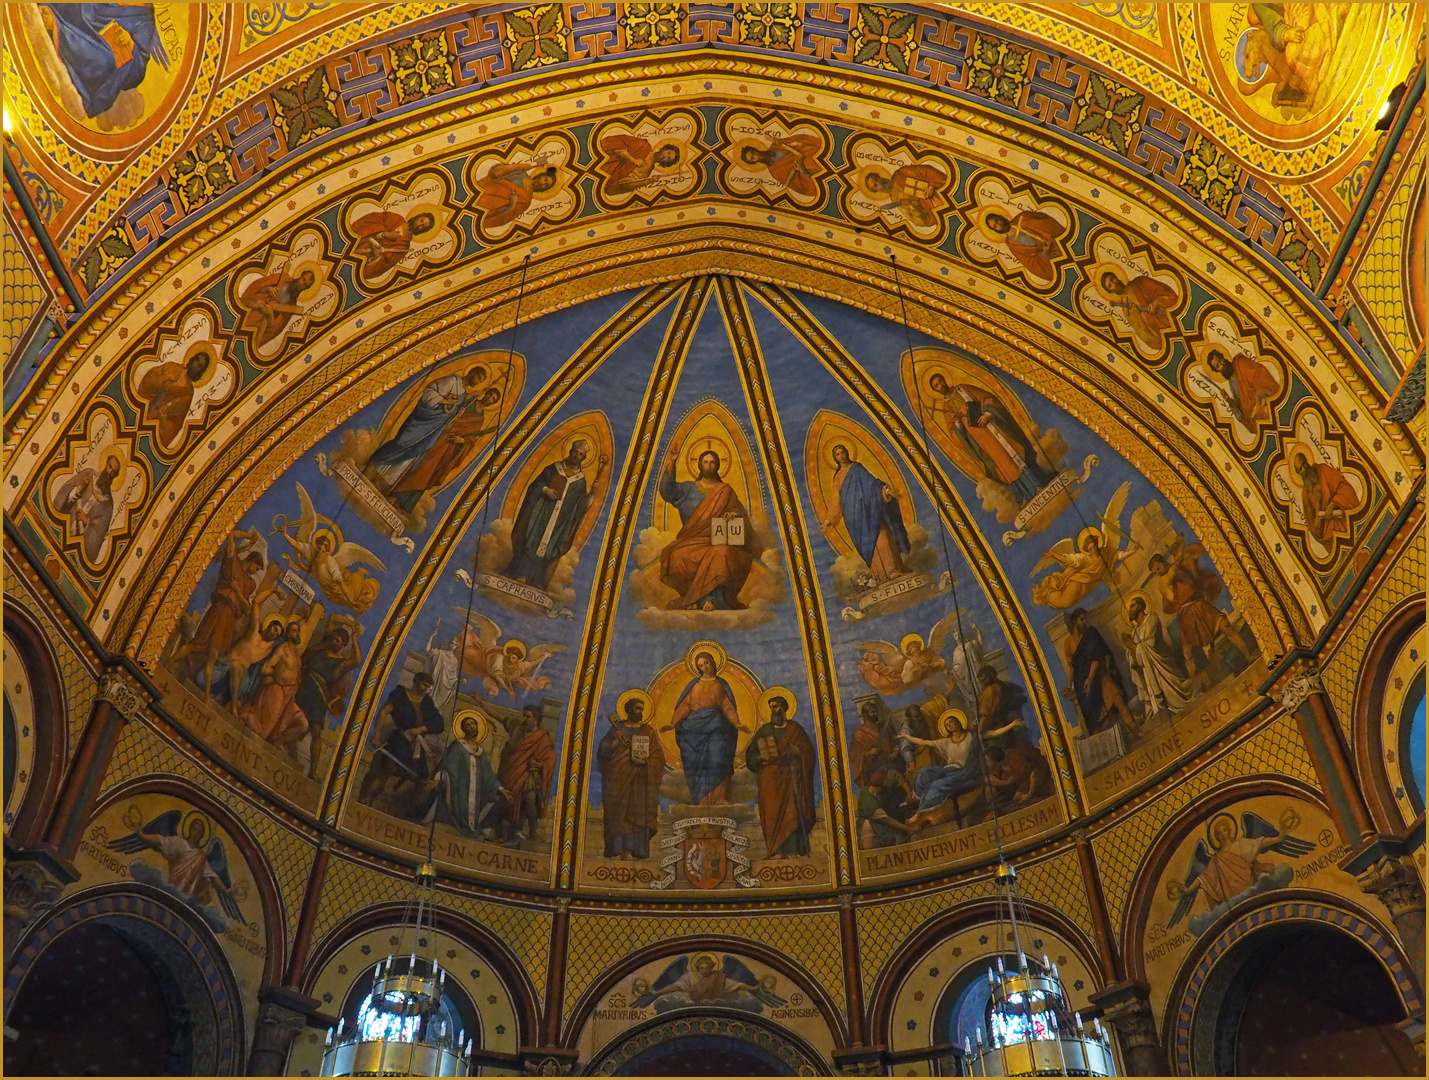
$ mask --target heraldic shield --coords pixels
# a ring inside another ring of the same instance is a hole
[[[714,889],[723,883],[728,874],[726,841],[718,829],[696,831],[684,841],[682,863],[686,879],[692,887],[703,889]]]

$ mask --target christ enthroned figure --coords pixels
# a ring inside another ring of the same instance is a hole
[[[698,476],[692,481],[678,482],[675,471],[678,449],[673,447],[667,458],[659,489],[661,497],[678,509],[683,524],[677,537],[660,554],[660,580],[680,595],[668,605],[670,609],[737,610],[745,607],[738,599],[758,552],[756,544],[730,545],[712,543],[711,521],[750,517],[732,487],[720,478],[720,456],[709,450],[698,456]]]

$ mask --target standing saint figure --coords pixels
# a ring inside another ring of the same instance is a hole
[[[464,405],[453,410],[452,416],[429,449],[405,470],[402,476],[391,485],[389,496],[404,512],[413,513],[423,494],[439,487],[451,480],[480,445],[481,438],[494,432],[499,425],[501,390],[491,385],[477,398],[467,398]]]
[[[822,140],[814,134],[794,134],[782,138],[764,131],[771,144],[766,150],[753,145],[745,145],[740,152],[740,161],[746,168],[765,167],[772,178],[789,189],[807,198],[812,198],[818,195],[818,186],[813,177],[814,172],[820,168],[817,155],[823,146]]]
[[[496,804],[499,783],[482,744],[491,720],[473,709],[459,714],[452,726],[458,737],[450,743],[442,757],[436,774],[422,785],[427,792],[436,791],[439,795],[428,816],[452,825],[463,834],[474,837],[486,834],[492,828],[486,822]]]
[[[822,526],[827,531],[832,531],[840,522],[845,526],[856,550],[880,583],[906,573],[901,556],[910,552],[911,546],[896,494],[891,486],[877,479],[860,463],[853,460],[846,446],[839,444],[832,448],[836,497]]]
[[[1315,462],[1305,453],[1297,450],[1292,457],[1292,470],[1301,488],[1301,509],[1307,531],[1318,541],[1325,544],[1337,534],[1347,534],[1349,530],[1348,514],[1354,511],[1360,504],[1359,495],[1340,470],[1327,463]]]
[[[306,315],[306,309],[299,303],[301,296],[318,282],[314,270],[305,268],[295,277],[288,276],[286,266],[273,273],[256,278],[247,285],[239,299],[241,306],[247,309],[241,328],[256,330],[255,339],[257,347],[266,346],[281,334],[292,317]]]
[[[1165,635],[1161,619],[1149,612],[1144,595],[1134,595],[1128,603],[1126,617],[1131,631],[1122,635],[1133,680],[1143,704],[1145,721],[1150,722],[1160,717],[1169,717],[1186,706],[1195,694],[1194,682],[1186,674]]]
[[[670,609],[733,610],[744,608],[738,599],[758,552],[752,533],[747,527],[745,545],[712,544],[710,523],[716,519],[743,518],[747,524],[750,516],[731,486],[720,478],[720,458],[714,451],[704,451],[698,458],[699,475],[692,481],[678,482],[675,469],[679,450],[671,447],[659,487],[660,496],[679,510],[682,526],[677,538],[660,553],[660,580],[680,595],[668,605]]]
[[[1226,613],[1214,604],[1222,589],[1222,583],[1216,573],[1201,566],[1200,559],[1206,552],[1200,543],[1185,543],[1179,536],[1177,545],[1168,555],[1157,551],[1148,560],[1146,569],[1158,578],[1162,612],[1175,618],[1180,632],[1182,651],[1186,669],[1196,680],[1199,689],[1207,688],[1215,640],[1224,635],[1248,662],[1254,651],[1252,641],[1235,630]]]
[[[1035,210],[1024,210],[1009,218],[1006,213],[997,209],[988,211],[981,217],[980,228],[993,239],[1004,244],[1012,256],[1037,279],[1045,280],[1054,278],[1054,267],[1051,260],[1055,252],[1056,241],[1065,230],[1064,226],[1049,215]]]
[[[284,745],[291,753],[295,743],[308,731],[308,722],[295,700],[302,676],[302,643],[305,624],[295,617],[288,620],[283,636],[260,666],[260,688],[254,702],[243,709],[243,718],[252,730],[270,743]]]
[[[358,218],[351,225],[352,231],[358,238],[353,247],[353,253],[362,260],[359,276],[364,284],[372,284],[401,262],[409,253],[414,239],[436,228],[437,222],[433,212],[423,210],[413,214],[410,219],[400,214],[387,211],[373,211]]]
[[[212,371],[214,360],[212,353],[205,345],[194,349],[182,362],[161,362],[148,369],[139,380],[136,395],[144,403],[143,420],[154,424],[160,446],[167,449],[172,447],[183,431],[195,390]]]
[[[644,715],[648,697],[641,692],[631,692],[623,696],[624,716],[610,715],[611,726],[595,749],[601,780],[605,858],[637,860],[650,858],[649,845],[657,829],[660,798],[660,784],[664,773],[665,757],[657,734]]]
[[[218,658],[228,653],[244,630],[253,628],[259,574],[265,566],[258,531],[233,530],[227,539],[217,581],[210,595],[209,603],[192,638],[175,651],[170,661],[171,670],[181,678],[196,678],[199,667],[204,670],[205,699],[211,700],[214,669]]]
[[[1056,478],[1056,471],[1039,463],[1037,446],[998,398],[988,390],[969,384],[950,386],[942,372],[934,372],[929,381],[929,389],[942,400],[933,404],[932,409],[943,408],[949,433],[980,464],[987,478],[1008,488],[1020,505],[1030,501],[1040,489]]]
[[[945,173],[933,166],[925,164],[912,164],[899,167],[890,178],[878,172],[870,172],[865,176],[864,185],[870,195],[883,197],[887,200],[879,209],[898,209],[913,226],[929,229],[939,222],[934,209],[934,200],[948,178]]]
[[[1179,302],[1179,297],[1174,290],[1162,282],[1147,275],[1140,275],[1125,281],[1111,270],[1105,270],[1100,277],[1100,290],[1112,308],[1121,310],[1130,325],[1134,335],[1151,349],[1159,351],[1164,347],[1166,330],[1176,325],[1171,314]]]
[[[791,698],[776,688],[764,695],[770,719],[757,729],[746,751],[746,767],[758,776],[758,806],[768,859],[780,859],[808,855],[810,851],[810,834],[815,822],[814,784],[815,780],[815,747],[802,726],[790,720]]]
[[[70,519],[71,530],[82,536],[84,552],[92,563],[97,563],[106,541],[114,513],[113,483],[124,474],[124,466],[118,454],[111,452],[106,457],[102,469],[81,468],[60,487],[54,499],[55,510]]]
[[[529,161],[517,163],[496,163],[477,183],[481,191],[475,204],[483,210],[482,225],[489,229],[499,228],[516,220],[529,208],[534,195],[552,190],[558,184],[558,169],[554,166],[545,164],[546,155]]]
[[[1261,363],[1244,352],[1228,358],[1221,349],[1213,348],[1206,353],[1206,365],[1227,383],[1227,399],[1231,412],[1240,423],[1253,430],[1261,419],[1269,419],[1271,404],[1280,392],[1280,385],[1273,374]]]
[[[696,678],[688,683],[675,707],[670,724],[661,730],[674,730],[691,802],[700,805],[723,805],[730,803],[729,792],[739,731],[749,730],[740,721],[733,693],[727,682],[717,674],[718,669],[713,652],[701,651],[695,657]]]
[[[542,724],[540,709],[533,704],[523,707],[522,713],[501,755],[498,778],[504,805],[502,813],[506,841],[510,843],[530,838],[545,807],[556,766],[556,754],[552,737]]]
[[[487,369],[479,363],[460,376],[454,373],[435,380],[423,388],[416,405],[394,435],[372,453],[362,470],[369,480],[400,507],[410,513],[427,487],[411,476],[441,446],[449,430],[463,416],[468,404],[468,395],[488,377]],[[494,393],[499,402],[499,391],[491,386],[482,399]]]
[[[1100,631],[1089,623],[1086,609],[1078,607],[1065,616],[1068,636],[1063,645],[1064,660],[1068,674],[1068,683],[1062,690],[1064,696],[1078,704],[1087,733],[1092,734],[1102,730],[1117,719],[1122,721],[1129,732],[1136,732],[1137,726],[1128,708],[1121,674],[1110,648]]]
[[[308,646],[303,655],[303,675],[294,701],[308,720],[315,739],[309,765],[311,771],[317,764],[317,736],[325,728],[328,715],[341,716],[346,704],[349,677],[361,660],[351,625],[336,621],[340,616],[333,616],[333,622],[319,641]]]
[[[545,466],[527,488],[511,533],[512,556],[501,575],[546,590],[559,561],[573,545],[578,527],[595,499],[594,485],[598,483],[607,462],[603,456],[592,479],[582,469],[590,451],[587,440],[578,438],[572,442],[564,460]]]

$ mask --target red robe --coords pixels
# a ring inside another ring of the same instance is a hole
[[[1159,349],[1164,345],[1164,331],[1174,324],[1168,312],[1179,302],[1176,292],[1162,282],[1143,274],[1128,282],[1124,298],[1116,303],[1126,315],[1136,336],[1149,346]]]
[[[537,775],[536,785],[540,795],[540,803],[544,808],[556,766],[556,755],[551,735],[542,727],[538,726],[518,739],[508,743],[501,754],[498,782],[506,790],[517,796],[512,812],[513,816],[519,816],[521,809],[519,795],[525,786],[528,773],[535,771]]]
[[[811,175],[818,166],[818,153],[822,147],[822,142],[817,136],[806,134],[795,134],[783,139],[774,139],[772,148],[782,153],[767,167],[771,176],[792,190],[807,197],[818,195],[818,188]]]
[[[1048,215],[1037,211],[1021,211],[1011,222],[1005,242],[1010,252],[1018,262],[1039,279],[1053,278],[1054,270],[1048,255],[1053,251],[1056,240],[1064,230],[1061,224]]]
[[[360,276],[364,282],[376,280],[400,262],[411,249],[411,237],[406,219],[400,214],[383,211],[376,211],[365,215],[353,222],[352,231],[360,240],[391,233],[377,242],[382,246],[382,253],[376,256],[367,254],[360,271]],[[362,243],[361,248],[369,249],[370,245]]]
[[[1271,372],[1253,358],[1239,353],[1232,360],[1236,391],[1236,403],[1244,423],[1253,427],[1260,413],[1268,410],[1270,402],[1279,394],[1280,386]]]
[[[415,465],[411,467],[391,489],[393,493],[412,491],[425,491],[438,487],[447,482],[470,458],[469,453],[477,436],[489,433],[491,425],[486,423],[486,406],[477,406],[475,411],[465,410],[450,422],[435,445],[431,447]]]
[[[610,178],[605,189],[612,194],[621,194],[637,189],[648,179],[653,169],[651,159],[653,151],[648,141],[638,136],[617,134],[603,138],[600,143],[601,150],[608,156],[598,168]]]
[[[771,722],[759,727],[746,752],[747,766],[758,771],[758,807],[767,853],[774,854],[797,832],[810,833],[815,823],[814,787],[815,779],[815,747],[802,726],[788,720],[781,730]],[[774,737],[780,758],[767,763],[760,759],[760,743]],[[805,850],[789,854],[807,854]]]
[[[1357,508],[1360,500],[1354,489],[1339,470],[1325,463],[1316,463],[1313,467],[1316,479],[1306,482],[1302,490],[1301,501],[1307,529],[1317,540],[1324,542],[1335,534],[1348,532],[1348,520],[1326,516],[1317,522],[1317,513],[1327,513],[1337,508],[1344,510],[1346,516]]]
[[[192,402],[194,387],[188,380],[184,365],[172,362],[157,364],[145,373],[138,384],[138,396],[145,402],[144,419],[154,423],[161,447],[169,448],[181,434]]]
[[[748,543],[744,546],[711,545],[710,540],[710,523],[713,518],[730,514],[742,515],[748,523],[748,514],[730,485],[720,481],[707,492],[697,510],[683,525],[676,539],[662,551],[660,559],[661,581],[682,595],[668,606],[674,610],[691,607],[723,583],[727,597],[733,601],[737,598],[749,574],[756,552]]]

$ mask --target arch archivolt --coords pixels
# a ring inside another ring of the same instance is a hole
[[[622,286],[695,273],[723,269],[711,249],[766,246],[769,265],[749,276],[828,295],[847,296],[849,265],[886,302],[891,282],[880,249],[893,249],[916,292],[929,298],[910,312],[920,328],[948,340],[953,318],[960,337],[981,320],[986,337],[969,349],[998,367],[1061,375],[1046,392],[1115,444],[1119,423],[1080,403],[1075,388],[1098,389],[1103,403],[1139,399],[1163,444],[1137,433],[1143,461],[1168,459],[1168,473],[1205,476],[1210,494],[1246,506],[1241,521],[1226,520],[1208,533],[1281,536],[1264,560],[1223,547],[1218,564],[1244,568],[1231,593],[1247,600],[1265,590],[1246,568],[1260,560],[1272,564],[1286,610],[1276,617],[1245,603],[1259,634],[1286,644],[1324,621],[1315,581],[1276,525],[1262,486],[1207,419],[1176,401],[1131,350],[1002,279],[901,239],[883,238],[781,206],[764,210],[727,196],[610,211],[505,241],[374,297],[309,336],[287,361],[268,369],[216,418],[155,491],[143,517],[149,524],[109,573],[92,621],[111,636],[120,599],[142,576],[136,566],[178,509],[209,502],[224,485],[213,481],[249,426],[286,404],[293,389],[318,380],[335,393],[334,366],[355,347],[370,354],[397,323],[450,297],[457,309],[481,310],[468,293],[471,281],[510,280],[518,256],[533,255],[529,311],[555,310],[576,299],[540,296],[592,263],[615,271],[640,257],[643,270],[620,276]],[[383,187],[382,173],[430,166],[442,149],[442,136],[465,152],[556,127],[570,118],[591,119],[596,75],[569,76],[542,90],[540,116],[529,107],[536,91],[516,89],[476,107],[470,103],[420,113],[298,158],[290,171],[178,235],[64,343],[17,413],[11,448],[16,476],[5,492],[7,511],[18,506],[71,421],[176,306],[205,291],[325,206]],[[1186,271],[1206,288],[1234,277],[1240,304],[1271,339],[1299,357],[1295,372],[1332,412],[1395,500],[1408,489],[1413,453],[1400,435],[1383,430],[1367,411],[1347,408],[1362,386],[1321,320],[1229,242],[1206,231],[1152,190],[1141,201],[1158,220],[1157,249],[1186,254]],[[976,160],[1076,192],[1085,208],[1113,221],[1129,212],[1117,173],[1031,131],[1010,139],[1009,124],[949,102],[928,102],[879,83],[854,88],[832,73],[799,71],[803,100],[782,106],[789,112],[880,132],[905,115],[921,141],[948,155]],[[602,114],[649,104],[638,93],[652,83],[711,75],[701,61],[662,61],[640,76],[600,73]],[[758,62],[740,60],[706,93],[722,102],[741,77],[755,98],[790,87]],[[357,398],[369,400],[397,379],[365,383]],[[1185,490],[1175,501],[1184,512],[1205,494]],[[1113,359],[1104,367],[1086,354],[1103,349]],[[356,398],[329,415],[351,414]],[[496,117],[518,121],[492,132]],[[1041,331],[1013,336],[1026,323]]]
[[[431,954],[460,986],[479,1016],[480,1026],[476,1044],[480,1049],[513,1055],[535,1035],[531,1029],[529,987],[511,983],[506,958],[461,918],[443,912],[437,921]],[[397,904],[368,910],[328,935],[309,966],[304,988],[306,993],[320,1002],[319,1011],[335,1018],[358,979],[379,961],[392,953],[402,954],[412,948],[411,923],[403,934],[403,908]],[[318,1076],[325,1047],[322,1031],[310,1028],[294,1041],[288,1072],[296,1076],[303,1068]]]
[[[805,1041],[827,1059],[834,1047],[847,1045],[848,1035],[843,1002],[834,1002],[816,978],[778,950],[756,942],[719,935],[697,935],[670,939],[631,952],[600,974],[565,1013],[562,1045],[579,1050],[583,1061],[594,1062],[619,1040],[621,1033],[661,1019],[677,1020],[683,1015],[679,1009],[652,1012],[649,1006],[634,1008],[630,984],[640,978],[652,984],[682,958],[689,962],[704,953],[721,963],[728,955],[745,964],[757,978],[772,978],[773,993],[784,1000],[782,1006],[762,1002],[754,1015],[776,1028],[786,1030]]]
[[[1210,1075],[1214,1013],[1219,1010],[1238,965],[1232,965],[1232,949],[1268,929],[1295,925],[1332,927],[1359,940],[1375,956],[1391,979],[1409,1018],[1422,1018],[1424,1007],[1413,968],[1396,939],[1365,911],[1332,895],[1308,891],[1290,899],[1269,900],[1220,921],[1209,933],[1172,987],[1162,1021],[1162,1037],[1174,1075]]]

